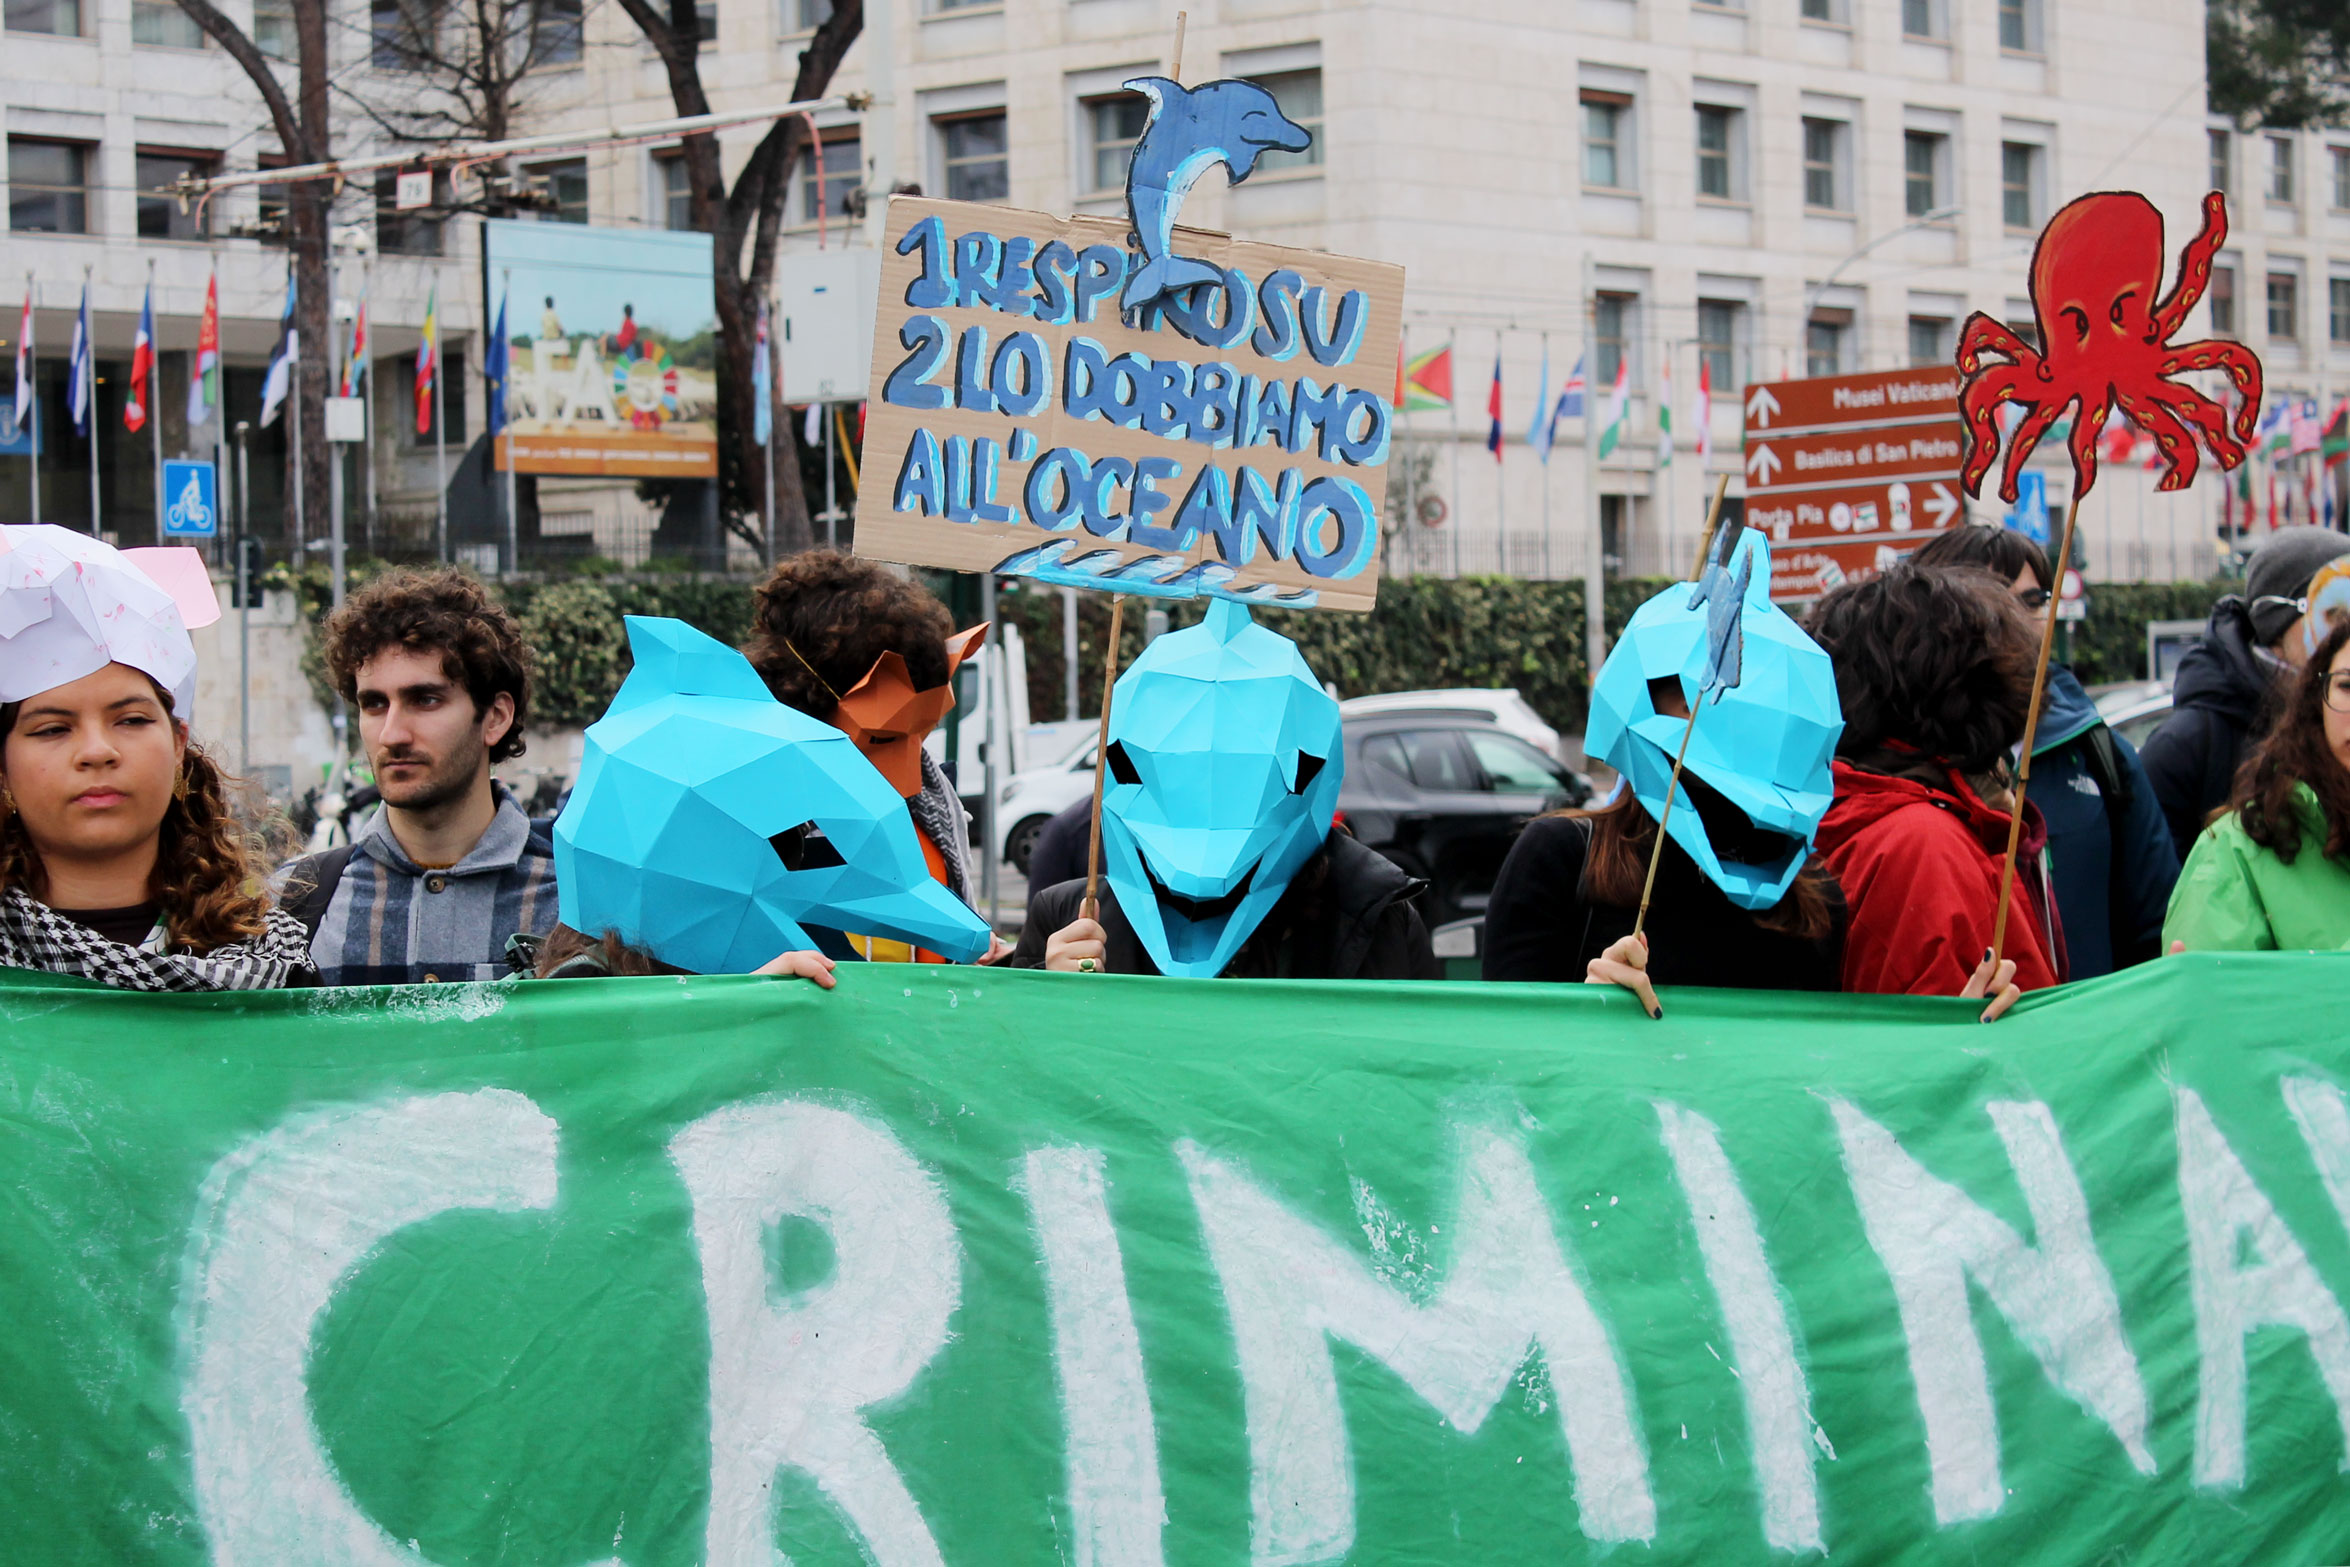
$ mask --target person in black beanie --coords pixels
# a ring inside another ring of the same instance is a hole
[[[2140,755],[2180,855],[2184,857],[2211,815],[2227,803],[2247,740],[2256,740],[2273,717],[2280,688],[2307,656],[2300,630],[2307,617],[2306,592],[2319,569],[2350,552],[2350,535],[2309,525],[2278,529],[2248,560],[2244,594],[2223,596],[2212,609],[2204,636],[2182,659],[2175,677],[2173,714],[2144,742]]]

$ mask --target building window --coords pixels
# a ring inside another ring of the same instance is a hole
[[[1274,148],[1261,153],[1255,171],[1262,174],[1323,165],[1324,160],[1323,133],[1324,110],[1321,68],[1313,67],[1246,78],[1269,93],[1284,116],[1310,133],[1312,140],[1307,148],[1296,153]]]
[[[1904,135],[1905,209],[1908,217],[1922,218],[1939,210],[1944,204],[1941,199],[1942,169],[1946,155],[1947,137],[1931,132],[1906,131]]]
[[[994,6],[1002,4],[1002,0],[931,0],[930,9],[941,12],[983,6]]]
[[[184,212],[177,196],[160,193],[184,177],[206,177],[214,172],[217,160],[209,156],[141,151],[135,155],[136,201],[136,231],[140,238],[163,240],[199,240],[207,237],[209,208],[200,216],[193,200]]]
[[[1696,107],[1697,181],[1699,195],[1723,200],[1736,199],[1743,195],[1737,175],[1735,146],[1740,114],[1733,108],[1701,105]]]
[[[2288,136],[2272,136],[2267,138],[2269,159],[2268,199],[2273,202],[2289,204],[2295,200],[2293,142]]]
[[[436,0],[370,0],[370,59],[373,67],[380,70],[422,70],[437,56],[436,37],[442,14]]]
[[[290,61],[296,57],[297,49],[291,0],[253,0],[251,41],[262,54],[271,58]]]
[[[1835,0],[1801,0],[1800,15],[1805,20],[1825,22],[1835,22],[1842,19],[1835,13]]]
[[[537,65],[558,65],[578,63],[583,57],[583,0],[535,0],[531,15],[532,49]]]
[[[2334,276],[2328,282],[2329,306],[2329,339],[2337,345],[2350,344],[2350,276]]]
[[[2214,129],[2208,132],[2209,169],[2208,174],[2209,188],[2226,196],[2232,196],[2231,165],[2231,136],[2227,131]]]
[[[789,34],[813,31],[829,20],[833,11],[833,0],[779,0],[782,31]]]
[[[1629,142],[1631,98],[1626,94],[1585,90],[1581,96],[1584,125],[1584,151],[1583,184],[1604,189],[1629,189],[1634,187]]]
[[[2003,50],[2022,53],[2039,53],[2037,6],[2033,0],[1998,0],[1998,22],[2000,46]]]
[[[1846,126],[1840,121],[1807,117],[1802,120],[1804,165],[1804,199],[1807,207],[1831,211],[1844,211],[1843,152]]]
[[[204,47],[206,35],[189,14],[172,0],[134,0],[132,11],[134,45],[140,47],[162,47],[197,49]]]
[[[1944,35],[1941,20],[1942,0],[1901,0],[1902,29],[1905,36],[1940,40]]]
[[[715,48],[718,40],[719,17],[716,0],[696,0],[695,13],[697,48],[705,50]]]
[[[1738,352],[1744,306],[1738,302],[1699,299],[1697,310],[1699,358],[1707,373],[1710,385],[1717,396],[1739,386]]]
[[[822,143],[823,178],[820,201],[819,183],[808,165],[801,164],[796,175],[801,183],[801,193],[794,207],[802,223],[814,225],[821,219],[844,220],[851,214],[854,197],[861,187],[863,168],[860,136],[853,128],[844,133],[829,134]],[[828,204],[829,211],[819,210]]]
[[[694,228],[690,180],[685,159],[681,151],[670,150],[655,154],[653,164],[656,205],[655,220],[671,231],[690,231]]]
[[[2009,300],[2007,308],[2007,327],[2036,352],[2041,348],[2040,336],[2037,322],[2033,317],[2029,301]]]
[[[383,255],[437,256],[443,253],[443,219],[436,211],[447,199],[445,176],[436,172],[433,185],[434,207],[402,211],[397,204],[398,170],[381,170],[375,176],[377,249]]]
[[[947,198],[953,200],[1002,201],[1008,196],[1008,159],[1005,114],[997,112],[940,120],[936,123]]]
[[[1806,324],[1805,333],[1806,376],[1813,377],[1834,375],[1843,372],[1846,346],[1850,336],[1851,312],[1846,310],[1816,310]]]
[[[2350,146],[2333,146],[2328,149],[2330,181],[2330,205],[2337,210],[2350,209]]]
[[[82,34],[80,0],[5,0],[4,23],[6,31],[77,37]]]
[[[444,329],[440,388],[436,395],[428,391],[427,429],[416,433],[416,421],[405,413],[394,421],[401,430],[412,433],[409,438],[415,446],[430,449],[436,445],[436,437],[453,446],[462,446],[468,439],[465,412],[465,361],[462,349],[450,346]],[[410,353],[397,361],[401,409],[408,410],[415,406],[416,355]],[[445,415],[445,429],[437,431],[433,428],[435,417]]]
[[[2236,270],[2233,265],[2221,264],[2213,267],[2208,295],[2212,330],[2221,335],[2234,336],[2238,330],[2236,307]]]
[[[282,183],[263,183],[255,186],[256,206],[255,234],[259,237],[270,240],[283,239],[289,232],[289,186]],[[282,154],[266,154],[256,157],[256,171],[284,167],[287,161]]]
[[[2297,278],[2293,273],[2271,272],[2266,277],[2267,323],[2268,335],[2273,339],[2293,340],[2298,338],[2298,319]]]
[[[557,221],[581,224],[589,223],[589,178],[586,158],[577,158],[529,166],[525,173],[552,206],[540,209]]]
[[[82,145],[10,137],[8,141],[10,228],[14,232],[88,233],[88,148]]]
[[[1599,293],[1595,300],[1595,389],[1612,386],[1620,366],[1625,364],[1631,347],[1631,331],[1637,303],[1637,295],[1617,293]],[[1627,372],[1628,383],[1634,378]]]
[[[2003,142],[2001,150],[2002,184],[2001,198],[2003,223],[2009,229],[2030,230],[2038,227],[2036,195],[2040,149],[2030,143]]]
[[[1910,364],[1914,369],[1948,364],[1952,361],[1951,320],[1939,317],[1911,316],[1908,320],[1908,343]]]
[[[1149,101],[1138,94],[1124,94],[1113,97],[1087,100],[1082,104],[1088,143],[1086,190],[1103,193],[1123,188],[1134,145],[1149,118]]]

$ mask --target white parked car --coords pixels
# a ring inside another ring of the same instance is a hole
[[[1341,720],[1408,712],[1483,719],[1531,744],[1555,759],[1567,761],[1558,732],[1542,720],[1516,689],[1455,688],[1374,694],[1348,699],[1340,703]]]
[[[1091,796],[1097,726],[1089,721],[1069,737],[1073,744],[1053,763],[1022,771],[999,785],[996,816],[998,856],[1026,876],[1036,836],[1050,818],[1077,801]]]

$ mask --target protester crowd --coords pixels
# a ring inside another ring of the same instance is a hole
[[[1682,584],[1645,607],[1595,689],[1594,750],[1623,776],[1606,800],[1529,822],[1502,866],[1485,915],[1486,979],[1621,984],[1660,1017],[1657,984],[1976,997],[1994,1019],[2021,994],[2192,949],[2338,949],[2350,944],[2350,624],[2312,615],[2310,583],[2350,539],[2315,527],[2280,529],[2250,559],[2243,594],[2223,597],[2178,673],[2174,711],[2140,754],[2105,725],[2072,673],[2052,667],[2022,776],[2042,613],[2056,585],[2047,555],[2021,534],[1973,525],[1944,533],[1891,570],[1828,592],[1795,630],[1747,577],[1729,587],[1750,623],[1742,685],[1700,686],[1679,662],[1707,612]],[[395,570],[357,590],[324,624],[324,666],[352,711],[383,802],[345,846],[273,868],[240,815],[236,785],[190,736],[187,631],[150,604],[154,637],[91,629],[85,657],[0,629],[0,965],[79,976],[121,989],[186,991],[682,972],[559,881],[555,824],[531,819],[492,769],[524,751],[533,656],[512,616],[467,573]],[[1155,642],[1117,687],[1098,860],[1082,834],[1058,856],[1069,877],[1032,888],[1023,935],[976,960],[1058,972],[1402,980],[1438,975],[1415,879],[1354,840],[1334,809],[1342,754],[1336,709],[1292,645],[1223,603],[1204,622]],[[974,893],[966,812],[922,740],[952,704],[952,672],[986,628],[960,630],[928,592],[877,564],[822,550],[782,563],[761,588],[747,662],[779,704],[846,734],[904,800],[930,877],[967,905]],[[840,961],[947,962],[914,942],[809,924],[810,943],[756,969],[830,984]],[[127,559],[80,539],[84,573],[119,572],[127,601],[156,596]],[[770,840],[783,867],[839,862],[808,824]],[[2024,792],[2011,890],[2002,876],[2017,790]],[[1789,693],[1808,689],[1825,710],[1807,719]],[[7,527],[12,547],[62,530]]]

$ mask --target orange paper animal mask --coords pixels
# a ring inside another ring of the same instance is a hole
[[[903,656],[895,651],[883,653],[864,677],[839,700],[831,722],[854,739],[862,752],[901,795],[910,798],[921,792],[920,750],[928,734],[955,704],[952,683],[956,670],[985,637],[990,623],[982,623],[947,638],[947,681],[929,689],[916,691]]]

